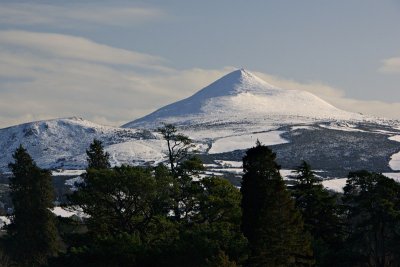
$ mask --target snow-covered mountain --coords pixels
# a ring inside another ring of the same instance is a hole
[[[388,173],[400,171],[400,122],[373,118],[341,110],[310,93],[302,91],[281,89],[267,83],[246,70],[237,70],[221,78],[190,97],[164,107],[144,117],[125,124],[121,128],[102,126],[77,118],[59,119],[28,123],[7,128],[0,129],[0,171],[6,171],[14,150],[20,143],[27,149],[39,166],[47,168],[82,169],[86,166],[85,151],[94,138],[103,141],[106,151],[110,152],[112,165],[155,163],[165,160],[165,143],[155,129],[165,123],[175,123],[180,131],[194,140],[203,159],[210,168],[210,173],[216,174],[227,171],[234,175],[240,172],[240,163],[245,149],[254,145],[257,139],[269,146],[276,152],[278,161],[284,169],[290,169],[296,166],[304,159],[327,177],[346,175],[349,170],[365,169]]]
[[[124,128],[131,128],[144,127],[149,128],[157,126],[162,122],[172,123],[180,125],[184,125],[211,124],[217,122],[240,122],[249,121],[253,123],[265,121],[266,117],[282,118],[293,117],[302,117],[303,120],[327,119],[354,120],[362,120],[363,116],[341,110],[312,94],[304,91],[282,89],[269,84],[246,70],[240,69],[228,74],[194,94],[193,96],[161,108],[154,112],[144,117],[123,125]]]
[[[47,168],[65,168],[70,169],[85,168],[86,162],[85,152],[94,138],[101,140],[107,146],[111,146],[133,140],[148,139],[150,140],[155,137],[149,132],[130,129],[117,128],[99,125],[79,118],[69,118],[49,120],[27,123],[11,127],[0,129],[0,150],[2,154],[0,161],[0,170],[7,171],[7,164],[12,161],[12,154],[21,143],[28,151],[39,166]]]

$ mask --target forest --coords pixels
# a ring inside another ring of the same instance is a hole
[[[192,150],[191,140],[172,125],[165,125],[159,129],[168,147],[167,162],[156,166],[110,166],[109,155],[104,149],[101,141],[94,139],[86,151],[88,166],[80,182],[76,184],[77,189],[69,194],[63,208],[81,215],[65,218],[56,216],[50,211],[54,206],[54,190],[50,171],[38,167],[23,145],[16,149],[9,167],[13,174],[10,180],[10,195],[13,205],[13,212],[10,216],[11,223],[3,227],[0,238],[0,266],[216,266],[400,266],[400,184],[381,174],[362,170],[349,173],[343,193],[330,191],[321,186],[321,180],[306,161],[299,164],[289,181],[282,178],[275,154],[271,149],[259,142],[247,150],[243,158],[243,178],[239,189],[220,176],[205,175],[203,163]]]

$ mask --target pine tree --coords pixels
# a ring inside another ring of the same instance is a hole
[[[188,155],[190,149],[193,148],[192,140],[187,136],[178,132],[175,126],[171,124],[163,124],[165,125],[157,130],[162,134],[164,139],[167,143],[168,153],[168,159],[171,171],[174,176],[178,175],[176,170],[178,166]]]
[[[90,146],[88,150],[86,150],[88,165],[88,169],[106,169],[110,168],[109,158],[110,156],[108,152],[104,152],[104,149],[101,141],[94,139]]]
[[[291,198],[289,193],[279,172],[279,165],[275,162],[276,156],[269,148],[257,142],[256,147],[250,148],[243,159],[243,166],[244,172],[241,189],[242,195],[242,208],[243,212],[242,221],[242,230],[244,234],[248,238],[250,249],[249,266],[310,266],[313,262],[309,236],[303,231],[303,222],[299,211],[295,209],[294,202]]]
[[[364,171],[350,172],[344,191],[343,201],[346,209],[349,236],[345,243],[348,245],[347,251],[351,254],[352,266],[398,266],[400,256],[400,184],[393,180],[381,174]]]
[[[291,188],[292,194],[295,200],[296,206],[301,213],[304,221],[304,227],[312,236],[312,240],[316,261],[318,266],[331,266],[333,259],[337,255],[337,250],[341,248],[343,239],[343,229],[339,206],[337,203],[337,194],[330,192],[323,187],[321,183],[321,179],[316,176],[308,162],[304,162],[294,171],[295,175],[289,177],[295,180],[295,184]]]
[[[14,211],[8,231],[10,238],[10,245],[11,253],[20,266],[39,266],[46,263],[48,257],[54,255],[57,250],[57,232],[55,224],[55,218],[50,210],[53,206],[53,190],[50,171],[39,169],[30,156],[21,145],[13,154],[14,162],[9,164],[9,168],[12,170],[13,176],[10,180],[11,197],[14,208]]]

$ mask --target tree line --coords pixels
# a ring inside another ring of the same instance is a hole
[[[10,194],[13,204],[13,213],[0,238],[0,266],[227,266],[400,266],[400,184],[381,174],[364,171],[350,172],[343,194],[329,191],[322,186],[321,182],[307,162],[302,162],[290,178],[291,182],[286,184],[279,172],[280,167],[276,162],[276,154],[258,141],[255,146],[247,150],[243,159],[243,176],[240,190],[223,178],[204,175],[204,167],[200,159],[191,153],[192,143],[188,137],[179,133],[173,125],[165,125],[160,131],[168,145],[168,163],[150,167],[130,166],[110,167],[109,154],[105,152],[100,141],[94,140],[86,152],[88,165],[81,182],[76,184],[77,190],[68,195],[68,200],[63,207],[85,215],[67,218],[57,217],[51,212],[54,198],[50,171],[39,168],[21,145],[13,155],[14,162],[8,164],[13,174],[10,180]]]

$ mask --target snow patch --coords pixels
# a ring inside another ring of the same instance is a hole
[[[400,142],[400,135],[397,135],[389,137],[389,140]]]
[[[211,149],[209,151],[210,154],[212,154],[228,152],[240,149],[248,149],[255,146],[256,141],[259,140],[262,144],[267,145],[275,145],[279,144],[288,143],[288,141],[282,138],[281,135],[285,131],[272,131],[270,132],[260,133],[256,133],[247,135],[235,136],[227,137],[216,140],[212,145]]]
[[[310,126],[304,125],[300,125],[302,126],[295,126],[291,127],[291,131],[301,130],[305,129],[303,130],[311,130],[315,128]]]
[[[366,131],[359,129],[355,128],[358,126],[352,124],[346,123],[330,123],[329,125],[323,124],[318,125],[323,128],[334,130],[344,131],[351,132],[366,132]]]
[[[4,227],[6,225],[10,224],[11,222],[10,218],[6,216],[0,216],[0,228]]]
[[[339,179],[334,179],[326,180],[322,181],[322,185],[329,190],[331,190],[337,192],[343,193],[344,190],[342,189],[345,187],[347,180],[347,178],[337,178]]]
[[[123,164],[133,165],[137,165],[141,163],[148,162],[156,164],[165,160],[166,158],[166,145],[164,140],[156,140],[153,139],[149,140],[138,140],[120,143],[106,147],[105,149],[110,155],[110,161],[113,166],[120,166]]]
[[[59,206],[57,206],[53,208],[52,211],[56,216],[65,217],[77,216],[80,218],[87,218],[88,216],[87,214],[83,213],[84,212],[78,210],[74,211],[71,211]]]
[[[221,169],[213,169],[209,170],[215,173],[218,172],[225,172],[237,174],[243,174],[243,170],[240,168],[223,168]]]
[[[397,153],[391,156],[389,164],[389,167],[393,170],[400,170],[400,152]],[[389,140],[400,142],[400,135],[395,135],[397,136],[393,136],[389,137]]]
[[[397,153],[391,156],[389,164],[389,167],[393,170],[400,170],[400,152]]]
[[[392,179],[396,181],[396,182],[400,182],[400,173],[382,173],[383,175]]]
[[[215,162],[224,167],[243,168],[242,167],[242,163],[243,165],[242,161],[231,161],[219,160],[215,160]]]
[[[52,171],[52,176],[78,176],[84,174],[82,173],[86,173],[86,170],[54,170],[56,171]]]

